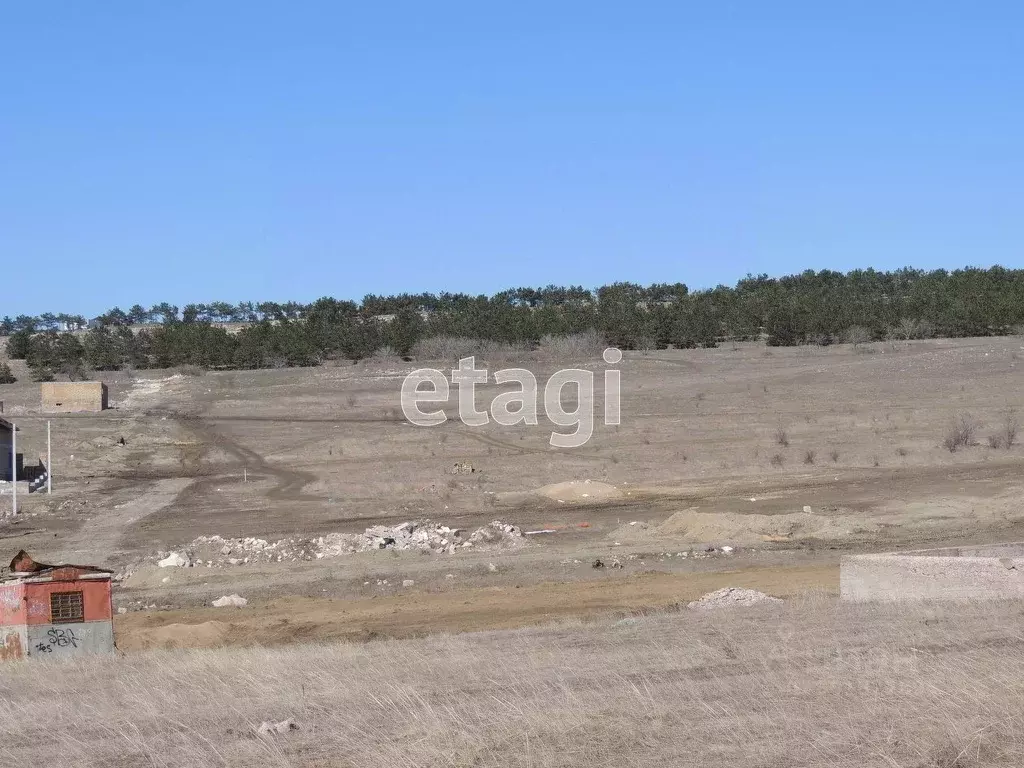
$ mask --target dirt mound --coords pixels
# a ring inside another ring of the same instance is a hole
[[[158,627],[137,629],[131,633],[130,641],[123,644],[123,650],[174,649],[187,648],[204,648],[217,647],[228,643],[231,628],[229,624],[217,621],[207,621],[197,624],[188,624],[176,623]]]
[[[782,604],[782,600],[763,593],[756,590],[732,587],[726,587],[704,595],[696,601],[688,603],[687,608],[698,610],[709,610],[732,607],[747,607],[760,604]]]
[[[577,480],[551,484],[538,489],[537,493],[551,499],[559,501],[598,501],[621,498],[622,492],[610,484],[589,480]]]
[[[841,519],[825,517],[805,512],[775,515],[727,513],[701,513],[694,507],[674,514],[654,530],[659,536],[692,543],[713,543],[718,542],[749,546],[771,541],[785,541],[805,539],[838,539],[858,533],[878,531],[878,525],[867,519],[845,517]]]

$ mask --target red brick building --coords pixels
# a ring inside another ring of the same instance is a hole
[[[12,560],[9,570],[0,581],[0,660],[16,659],[28,657],[56,657],[93,653],[109,653],[114,651],[111,593],[111,572],[91,566],[41,564],[22,551]]]

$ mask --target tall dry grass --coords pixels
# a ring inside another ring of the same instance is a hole
[[[687,612],[605,623],[331,647],[295,646],[280,649],[158,653],[68,663],[36,661],[6,665],[0,678],[0,749],[3,765],[193,767],[205,766],[512,766],[517,767],[686,765],[773,768],[796,766],[951,768],[1024,765],[1024,640],[1020,604],[915,608],[839,605],[821,599],[782,606],[702,614]],[[258,722],[292,717],[301,729],[269,740],[251,733]]]

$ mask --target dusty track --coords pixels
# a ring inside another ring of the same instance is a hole
[[[650,573],[626,577],[613,575],[597,581],[479,588],[447,592],[422,592],[360,600],[292,598],[275,600],[241,610],[207,609],[128,614],[117,618],[118,646],[127,651],[156,647],[194,647],[224,645],[268,645],[297,642],[415,637],[435,632],[457,632],[530,626],[570,618],[584,618],[610,613],[633,614],[678,608],[708,592],[723,586],[753,587],[783,597],[810,591],[836,592],[838,585],[838,570],[832,566],[784,568],[752,568],[718,573],[680,574]],[[223,623],[222,632],[209,633],[207,622]]]

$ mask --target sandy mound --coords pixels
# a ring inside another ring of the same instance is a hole
[[[696,601],[687,604],[688,609],[705,610],[733,607],[747,607],[760,604],[781,604],[783,600],[768,595],[758,591],[744,588],[726,587],[707,594]]]
[[[183,648],[207,648],[225,645],[230,628],[229,624],[217,621],[209,621],[197,624],[185,624],[177,623],[159,627],[134,629],[123,640],[119,639],[118,644],[123,650],[170,649]]]
[[[579,481],[569,481],[548,485],[538,489],[537,493],[553,500],[562,501],[598,501],[621,498],[622,494],[618,489],[608,483],[589,480]]]
[[[857,533],[876,531],[878,526],[867,519],[851,518],[836,519],[807,513],[797,513],[774,515],[727,513],[700,513],[695,507],[674,514],[654,530],[660,536],[692,543],[725,543],[743,545],[753,545],[771,541],[785,541],[805,539],[838,539]]]

